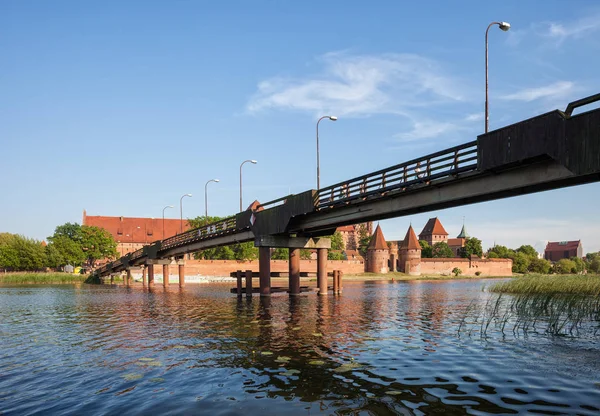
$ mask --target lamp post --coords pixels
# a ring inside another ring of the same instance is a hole
[[[320,188],[320,173],[319,154],[319,125],[320,121],[326,118],[327,118],[332,121],[336,121],[338,117],[334,116],[324,116],[318,119],[316,126],[316,139],[317,161],[317,192]]]
[[[488,34],[490,27],[497,24],[502,31],[508,31],[511,27],[508,22],[493,22],[488,25],[486,30],[485,39],[485,133],[487,133],[489,129],[489,111],[488,88]]]
[[[210,182],[213,182],[218,183],[219,181],[219,179],[212,179],[208,181],[207,181],[205,185],[205,217],[207,222],[208,220],[208,213],[207,192],[207,187]]]
[[[165,206],[162,211],[162,240],[164,240],[164,222],[165,218],[164,215],[165,209],[170,208],[174,208],[174,206],[170,205],[169,206]]]
[[[249,162],[253,164],[257,164],[257,161],[255,160],[245,160],[240,166],[240,211],[241,213],[243,209],[242,198],[242,167],[245,163]]]
[[[182,206],[182,201],[184,197],[192,197],[192,194],[187,193],[189,194],[184,194],[180,199],[180,233],[184,232],[183,231],[183,223]]]

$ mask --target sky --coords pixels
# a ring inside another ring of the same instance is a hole
[[[81,221],[84,208],[91,215],[161,218],[164,206],[167,218],[179,218],[180,196],[190,192],[193,196],[183,200],[183,218],[205,215],[205,182],[216,177],[220,182],[208,184],[208,215],[229,216],[239,211],[239,171],[242,161],[255,158],[259,163],[243,165],[244,207],[255,199],[263,202],[316,188],[316,120],[323,115],[337,115],[337,122],[325,120],[319,126],[321,187],[476,139],[484,131],[485,69],[485,30],[491,21],[508,21],[512,28],[506,33],[493,26],[489,33],[490,130],[556,109],[564,109],[570,101],[600,92],[600,3],[593,1],[515,1],[409,2],[332,0],[327,2],[239,1],[64,1],[0,0],[0,232],[16,233],[41,240],[52,234],[56,225]],[[410,223],[419,233],[429,217],[438,216],[452,238],[459,233],[464,219],[469,234],[482,240],[484,249],[498,243],[514,248],[527,243],[543,249],[543,241],[582,240],[584,252],[600,251],[600,183],[586,185],[380,221],[387,240],[402,239]]]

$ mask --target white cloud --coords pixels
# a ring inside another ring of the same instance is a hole
[[[458,130],[461,127],[453,123],[443,122],[438,122],[430,120],[413,120],[413,127],[410,131],[397,134],[396,137],[404,141],[411,141],[435,137],[438,137],[449,132]]]
[[[526,88],[511,94],[502,96],[499,98],[506,100],[512,100],[529,102],[540,99],[552,99],[568,97],[575,89],[575,83],[568,81],[559,81],[552,84],[544,86],[532,88]]]
[[[469,122],[473,122],[483,120],[484,116],[484,114],[482,113],[475,113],[471,114],[468,114],[465,118],[464,120]]]
[[[257,92],[247,104],[247,110],[252,113],[271,109],[307,111],[312,113],[333,112],[339,115],[352,116],[362,116],[379,113],[398,114],[404,115],[408,109],[421,108],[428,105],[450,103],[465,100],[464,89],[459,79],[446,75],[435,61],[413,54],[392,54],[351,56],[343,53],[329,53],[320,58],[324,66],[322,73],[313,76],[294,79],[275,77],[259,83]]]
[[[600,15],[596,14],[596,15],[581,18],[575,21],[564,23],[549,22],[539,25],[542,27],[537,31],[540,35],[554,40],[560,43],[570,38],[575,39],[579,39],[592,34],[595,32],[600,30]]]

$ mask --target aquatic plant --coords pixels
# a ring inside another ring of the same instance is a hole
[[[0,283],[21,284],[44,284],[67,283],[83,282],[87,279],[87,275],[74,274],[70,273],[13,273],[1,274],[0,272]]]
[[[575,294],[600,296],[600,275],[556,275],[552,276],[544,275],[525,275],[525,276],[513,279],[509,281],[495,284],[489,288],[489,292],[523,294]]]

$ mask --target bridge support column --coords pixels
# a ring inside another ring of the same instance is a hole
[[[327,273],[327,248],[317,248],[317,283],[319,290],[318,294],[326,296],[328,294]]]
[[[300,295],[300,248],[289,248],[289,295]]]
[[[253,275],[252,270],[246,270],[245,272],[246,286],[246,297],[252,297],[253,290],[252,285],[252,277],[253,279],[252,273]]]
[[[178,266],[179,283],[179,287],[182,288],[185,286],[185,266],[183,263],[179,263]]]
[[[168,288],[169,284],[169,265],[167,264],[163,264],[163,286],[164,288]]]
[[[132,280],[131,269],[128,268],[126,272],[125,283],[126,286],[129,286],[131,284]]]
[[[270,248],[268,247],[259,247],[259,276],[260,292],[260,296],[270,296],[271,292],[270,273],[270,259],[271,261]]]
[[[147,271],[146,266],[142,266],[142,283],[143,287],[146,287],[147,283]]]
[[[112,273],[110,276],[110,283],[111,285],[114,284],[114,276]]]
[[[148,286],[149,288],[153,288],[154,286],[154,264],[149,264],[147,265],[148,271]]]
[[[236,271],[237,289],[237,294],[238,298],[241,298],[242,294],[242,287],[243,289],[242,282],[243,274],[242,270],[238,270]]]

